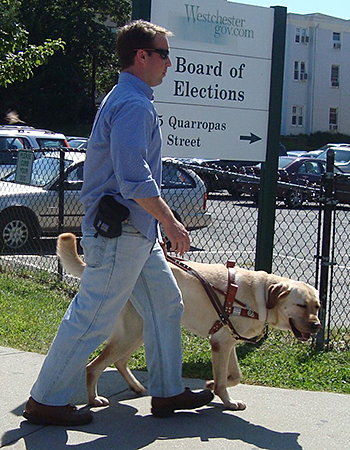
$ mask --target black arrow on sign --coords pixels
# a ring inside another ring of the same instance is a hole
[[[240,136],[240,140],[243,140],[250,141],[249,144],[255,143],[256,142],[262,139],[262,138],[259,137],[252,133],[250,133],[250,136]]]

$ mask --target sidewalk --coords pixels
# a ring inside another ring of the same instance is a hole
[[[0,378],[2,387],[0,397],[1,406],[0,419],[0,448],[22,450],[59,450],[68,448],[86,450],[182,449],[190,450],[205,449],[215,450],[222,449],[247,450],[259,449],[278,450],[341,450],[350,449],[350,395],[298,391],[243,385],[230,388],[231,396],[245,401],[248,405],[246,410],[237,412],[224,410],[221,401],[216,397],[210,405],[196,411],[179,412],[169,419],[156,419],[150,413],[150,396],[138,397],[127,389],[127,385],[115,369],[107,369],[100,378],[99,387],[100,394],[110,397],[111,405],[105,408],[94,408],[94,420],[91,424],[75,428],[30,425],[21,415],[31,387],[36,378],[44,356],[0,347]],[[82,381],[75,402],[82,405],[85,401],[85,389]],[[186,385],[194,389],[202,389],[203,380],[186,380]],[[137,376],[147,386],[147,373],[139,372]]]

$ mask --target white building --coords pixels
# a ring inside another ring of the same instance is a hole
[[[317,13],[304,15],[289,13],[287,17],[286,47],[284,77],[284,85],[281,132],[282,135],[310,134],[319,131],[332,131],[346,134],[350,134],[350,20],[345,20]]]

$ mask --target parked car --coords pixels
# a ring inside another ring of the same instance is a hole
[[[85,139],[87,140],[83,142],[76,148],[82,149],[85,149],[86,151],[89,141],[89,139]]]
[[[223,159],[209,159],[187,158],[176,158],[184,164],[191,166],[189,167],[200,176],[204,182],[208,193],[226,190],[232,195],[237,195],[238,193],[236,187],[235,180],[236,176],[230,175],[233,173],[237,174],[241,168],[255,165],[258,162],[242,161]]]
[[[304,152],[296,156],[301,157],[311,157],[316,158],[326,150],[330,148],[336,148],[343,147],[350,148],[350,144],[346,143],[329,143],[317,149]]]
[[[34,160],[30,185],[17,183],[15,171],[0,181],[0,248],[4,250],[16,250],[26,247],[34,238],[57,235],[59,228],[59,194],[60,178],[59,174],[60,160],[57,156],[49,155]],[[163,196],[179,220],[190,230],[206,227],[211,223],[211,216],[206,210],[206,194],[204,182],[193,172],[180,167],[174,160],[164,160],[163,165]],[[60,231],[68,231],[80,233],[80,226],[83,215],[83,207],[79,200],[83,179],[84,154],[79,153],[67,152],[66,157],[63,181],[64,193],[64,224]]]
[[[278,172],[277,195],[277,199],[284,201],[285,205],[290,208],[295,208],[301,206],[306,199],[312,200],[315,194],[311,183],[305,182],[298,183],[293,181],[289,178],[288,171],[285,170],[288,166],[299,159],[294,156],[281,156],[278,160]],[[237,181],[238,186],[237,187],[241,192],[252,196],[254,201],[258,202],[260,186],[260,177],[261,164],[259,164],[250,169],[250,171],[253,176],[247,177],[243,177]]]
[[[70,148],[86,148],[87,146],[88,138],[84,137],[68,137],[67,140],[68,144]]]
[[[280,164],[281,168],[279,170],[282,182],[288,180],[292,183],[315,187],[319,193],[323,174],[326,172],[326,161],[316,158],[299,158],[291,162],[283,161]],[[350,204],[350,176],[336,166],[334,167],[335,179],[335,184],[334,189],[335,199],[342,203]]]
[[[282,157],[284,158],[279,158],[278,165],[278,171],[281,181],[289,182],[293,183],[308,186],[313,186],[316,182],[319,186],[321,177],[324,172],[324,164],[320,163],[318,159],[302,157],[296,158]]]
[[[311,150],[303,153],[297,156],[301,157],[310,157],[315,158],[321,154],[324,150],[318,149],[316,150]]]
[[[0,178],[14,170],[17,160],[17,150],[28,149],[56,148],[59,147],[68,147],[68,144],[65,135],[48,130],[38,129],[28,126],[0,125]]]
[[[277,190],[276,195],[277,199],[283,201],[288,208],[295,208],[301,206],[305,198],[305,190],[311,198],[314,189],[310,189],[311,193],[307,190],[310,188],[295,185],[287,181],[282,181],[279,174],[277,182]],[[238,177],[236,181],[236,187],[240,195],[244,194],[251,196],[254,202],[258,204],[260,189],[260,167],[255,167],[250,174],[243,174]]]
[[[287,154],[282,156],[291,156],[296,158],[304,155],[305,153],[305,151],[301,150],[289,150],[285,153]]]
[[[348,143],[329,143],[319,148],[319,150],[323,150],[321,151],[328,150],[329,148],[338,147],[349,147],[350,149],[350,144]]]
[[[280,157],[278,165],[279,182],[277,189],[277,198],[284,200],[287,207],[300,207],[305,200],[317,200],[319,197],[322,177],[326,170],[326,161],[315,158],[309,158],[303,157],[299,158],[289,157]],[[334,167],[335,175],[335,199],[342,203],[350,204],[350,177],[338,168]],[[242,186],[242,191],[256,197],[259,189],[258,181],[248,177],[248,180],[239,180]],[[258,168],[255,168],[255,174],[259,173]],[[288,189],[288,183],[292,184]],[[299,189],[294,186],[300,185]]]
[[[331,147],[325,150],[320,154],[316,158],[322,160],[326,161],[329,149],[332,149],[334,152],[334,159],[335,165],[343,171],[343,172],[350,173],[350,146],[348,147],[343,146],[340,146],[336,147]]]

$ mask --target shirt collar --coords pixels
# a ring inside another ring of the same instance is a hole
[[[121,72],[119,76],[118,84],[121,83],[126,82],[130,83],[138,89],[142,91],[150,100],[154,100],[154,92],[152,88],[139,78],[136,76],[128,72]]]

